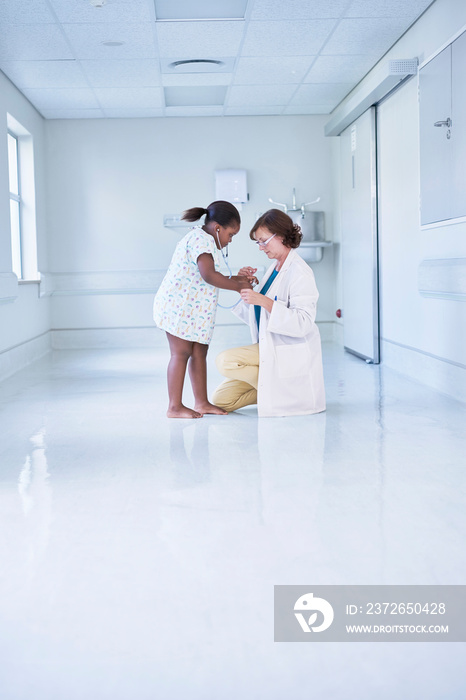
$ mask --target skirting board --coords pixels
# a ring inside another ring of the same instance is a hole
[[[87,349],[110,348],[145,348],[166,346],[166,340],[165,333],[154,327],[138,328],[74,329],[52,330],[52,349]],[[335,323],[331,322],[318,323],[322,341],[335,340]],[[227,327],[232,328],[245,325],[243,324],[218,324],[218,329]]]
[[[37,337],[13,347],[5,350],[0,353],[0,382],[39,359],[51,351],[51,341],[50,332],[49,331]]]
[[[466,367],[459,364],[452,363],[421,351],[386,340],[381,340],[381,352],[383,365],[403,374],[459,401],[466,402]]]

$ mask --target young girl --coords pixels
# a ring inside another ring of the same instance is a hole
[[[177,245],[172,260],[154,300],[154,319],[157,326],[166,331],[171,355],[167,373],[169,400],[167,416],[171,418],[199,418],[206,414],[226,414],[227,412],[209,402],[207,396],[206,356],[214,327],[219,288],[237,291],[252,287],[247,278],[240,276],[227,277],[219,272],[220,263],[218,251],[227,246],[240,229],[240,215],[233,205],[225,201],[215,201],[205,209],[200,207],[189,209],[183,213],[182,219],[191,222],[197,221],[205,215],[204,224],[193,227]],[[182,404],[182,393],[187,365],[195,400],[194,411]]]

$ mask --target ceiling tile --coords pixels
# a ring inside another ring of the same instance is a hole
[[[89,0],[50,0],[52,6],[60,22],[65,23],[125,23],[150,22],[155,20],[155,13],[151,2],[147,0],[132,0],[128,3],[127,0],[108,0],[106,5],[100,8],[93,7]]]
[[[160,108],[164,107],[162,88],[157,87],[138,88],[95,88],[94,92],[100,104],[103,109],[112,109],[129,108],[133,109],[154,108]]]
[[[354,86],[353,83],[335,83],[331,84],[304,84],[299,87],[291,101],[290,105],[327,104],[331,104],[335,105],[343,99],[351,90]]]
[[[280,22],[267,21],[263,22],[250,22],[240,56],[297,56],[301,55],[310,56],[317,54],[321,49],[323,44],[336,24],[335,20],[314,20],[292,21],[288,20]]]
[[[78,62],[74,60],[66,60],[64,61],[10,61],[2,62],[1,67],[3,71],[18,88],[62,88],[89,87]]]
[[[361,80],[374,64],[373,56],[365,56],[355,55],[351,56],[319,56],[305,78],[303,82],[318,83],[332,83],[351,82],[355,84]]]
[[[235,21],[224,21],[210,22],[167,22],[157,23],[156,29],[160,56],[164,58],[176,55],[180,58],[209,58],[226,55],[233,56],[238,52],[244,29],[246,23]]]
[[[168,107],[164,110],[167,117],[191,117],[222,116],[223,112],[223,107],[219,106],[181,106],[177,107]]]
[[[100,118],[104,118],[104,113],[99,109],[47,109],[40,109],[41,114],[47,119],[79,119]]]
[[[133,60],[120,60],[82,60],[81,63],[82,68],[90,84],[94,87],[107,87],[111,88],[124,87],[154,87],[160,85],[161,79],[159,70],[158,61],[153,59]]]
[[[99,105],[92,90],[87,88],[85,89],[32,89],[28,88],[23,90],[24,95],[39,109],[44,108],[53,109],[86,108],[99,108]]]
[[[386,52],[403,32],[406,27],[406,20],[402,19],[345,19],[341,21],[323,51],[324,55],[356,54],[375,55],[379,57]]]
[[[46,24],[38,24],[36,25],[11,25],[3,27],[0,45],[0,60],[44,60],[74,58],[66,42],[58,25]]]
[[[182,74],[162,75],[162,83],[164,87],[177,86],[190,86],[194,87],[199,86],[209,86],[214,85],[221,86],[230,85],[232,75],[228,73],[213,74],[209,73],[205,74],[196,73],[192,74]]]
[[[102,59],[107,60],[136,58],[141,59],[156,58],[156,52],[152,25],[148,23],[142,24],[64,24],[63,28],[72,46],[76,59]],[[101,43],[106,41],[118,41],[125,42],[122,46],[107,47]]]
[[[327,113],[349,92],[431,3],[427,0],[220,0],[108,0],[102,8],[94,8],[89,0],[0,0],[0,69],[49,118],[78,118],[75,114],[113,117],[178,116],[261,114],[300,114]],[[189,59],[221,61],[221,65],[193,63],[174,67],[172,63]],[[165,107],[165,89],[169,99],[178,100],[178,106]],[[205,95],[209,89],[216,93],[215,97]],[[104,43],[123,42],[113,47]],[[225,19],[234,14],[238,19]]]
[[[354,0],[344,15],[348,17],[404,17],[413,20],[419,16],[434,0]]]
[[[217,18],[244,18],[247,5],[247,0],[212,0],[196,0],[196,3],[191,0],[178,0],[175,2],[172,0],[155,0],[156,20],[210,19]]]
[[[284,57],[274,56],[272,57],[245,57],[240,59],[235,74],[234,84],[239,85],[262,84],[276,84],[299,83],[305,75],[315,57],[302,56]]]
[[[0,7],[0,24],[25,24],[48,23],[53,24],[56,20],[47,3],[46,0],[13,0],[1,0]]]
[[[292,20],[303,19],[334,18],[339,18],[348,3],[348,0],[286,0],[255,0],[253,7],[251,18],[253,20],[279,20],[288,19]]]
[[[166,107],[191,106],[214,106],[223,105],[225,100],[227,88],[225,86],[181,87],[168,87],[164,88],[165,100]]]
[[[272,85],[254,86],[232,86],[228,99],[228,106],[233,107],[254,105],[269,106],[278,106],[287,104],[296,88],[296,85],[280,85],[276,86]]]

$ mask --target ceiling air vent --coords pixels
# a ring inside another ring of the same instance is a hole
[[[188,59],[186,60],[178,60],[171,63],[168,66],[174,69],[194,67],[197,69],[201,69],[204,67],[212,68],[218,66],[222,66],[224,65],[223,61],[211,59]]]

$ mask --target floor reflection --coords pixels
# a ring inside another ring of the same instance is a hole
[[[273,587],[277,584],[463,583],[466,575],[465,442],[465,409],[459,404],[381,367],[367,365],[335,346],[325,346],[324,357],[328,410],[320,415],[258,419],[255,406],[228,416],[208,416],[192,422],[166,419],[166,350],[61,352],[0,385],[0,531],[0,612],[1,700],[140,700],[281,699],[307,700],[312,695],[343,700],[389,700],[404,695],[432,699],[462,697],[464,644],[332,644],[310,645],[273,643]],[[238,329],[231,328],[228,337],[216,339],[218,350],[233,346]],[[213,350],[208,374],[213,388],[217,382]]]
[[[179,420],[172,420],[169,425],[169,433],[170,437],[169,452],[170,460],[175,478],[176,485],[183,488],[208,481],[211,477],[209,439],[208,435],[209,427],[207,422],[200,419],[191,421]]]
[[[31,449],[19,474],[18,487],[22,509],[26,521],[27,537],[27,558],[31,576],[44,556],[49,543],[52,517],[52,489],[50,484],[46,452],[46,444],[45,440],[46,432],[44,427],[30,437]]]

